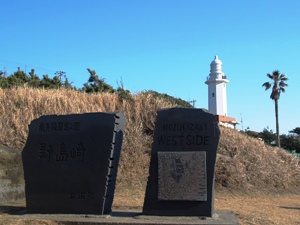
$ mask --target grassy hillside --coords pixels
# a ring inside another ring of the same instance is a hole
[[[64,114],[94,112],[109,112],[120,111],[126,116],[126,126],[121,156],[118,178],[118,185],[132,186],[136,188],[144,187],[148,174],[149,158],[155,119],[156,111],[162,108],[174,107],[175,106],[165,102],[162,99],[154,98],[148,93],[141,93],[133,95],[133,100],[127,101],[119,101],[117,94],[90,94],[82,93],[70,90],[47,90],[24,88],[18,88],[14,89],[0,89],[0,113],[1,117],[0,126],[0,144],[21,151],[25,144],[28,132],[28,124],[34,119],[43,115],[56,114]],[[282,191],[286,190],[299,192],[300,188],[300,170],[299,159],[287,153],[282,149],[267,146],[262,142],[253,138],[243,135],[237,131],[221,127],[221,139],[218,151],[218,156],[216,168],[216,187],[236,190],[249,191],[257,190],[276,191]]]

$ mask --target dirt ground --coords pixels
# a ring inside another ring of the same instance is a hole
[[[238,220],[241,225],[300,225],[300,195],[292,194],[248,194],[242,194],[240,193],[236,194],[217,191],[215,195],[215,210],[229,210],[234,212]],[[115,195],[113,206],[113,210],[124,209],[137,209],[142,210],[144,191],[138,190],[133,191],[129,189],[117,189]],[[44,224],[53,225],[57,223],[53,222],[47,221],[28,220],[24,221],[6,218],[6,215],[10,214],[17,210],[24,209],[25,203],[21,201],[16,203],[6,204],[11,207],[4,207],[0,206],[0,224],[17,224],[21,225],[26,224]]]
[[[263,193],[251,194],[244,194],[240,193],[236,194],[230,193],[223,191],[217,191],[215,194],[215,210],[229,210],[234,212],[238,220],[241,225],[300,225],[300,195],[292,194],[267,194]],[[137,191],[133,192],[129,190],[123,190],[121,191],[117,189],[113,205],[116,208],[123,208],[124,206],[130,208],[141,208],[143,204],[144,191]]]
[[[279,195],[251,195],[223,195],[220,193],[216,195],[215,202],[215,209],[225,209],[233,211],[236,215],[240,224],[243,225],[264,225],[268,224],[285,225],[300,225],[300,195],[287,194]]]

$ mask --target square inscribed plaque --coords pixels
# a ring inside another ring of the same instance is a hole
[[[198,151],[196,152],[158,152],[158,200],[171,200],[194,201],[207,201],[207,184],[206,161],[206,151]]]

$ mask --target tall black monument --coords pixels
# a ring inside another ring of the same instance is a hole
[[[143,215],[174,216],[197,216],[212,217],[214,210],[214,172],[220,133],[218,125],[214,115],[207,112],[201,109],[177,108],[171,108],[158,111],[155,127],[154,136],[154,141],[152,145],[150,168],[143,209]]]
[[[118,166],[125,123],[125,117],[120,113],[86,113],[88,114],[58,115],[43,116],[37,119],[33,120],[29,126],[29,133],[27,141],[22,153],[25,182],[26,208],[28,213],[53,214],[53,213],[66,214],[110,214],[114,193]]]

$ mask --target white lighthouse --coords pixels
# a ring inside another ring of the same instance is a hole
[[[210,68],[210,73],[205,83],[208,85],[208,108],[209,112],[215,115],[226,116],[227,116],[227,105],[226,88],[226,84],[230,81],[228,80],[227,80],[225,75],[222,70],[222,62],[219,60],[217,54],[212,62],[211,61]]]
[[[210,68],[210,73],[205,83],[208,85],[208,111],[216,116],[217,122],[222,125],[226,127],[233,128],[235,129],[237,124],[236,119],[227,115],[227,102],[226,89],[226,85],[229,81],[225,75],[222,70],[222,62],[219,60],[217,54],[212,62],[211,61]]]

